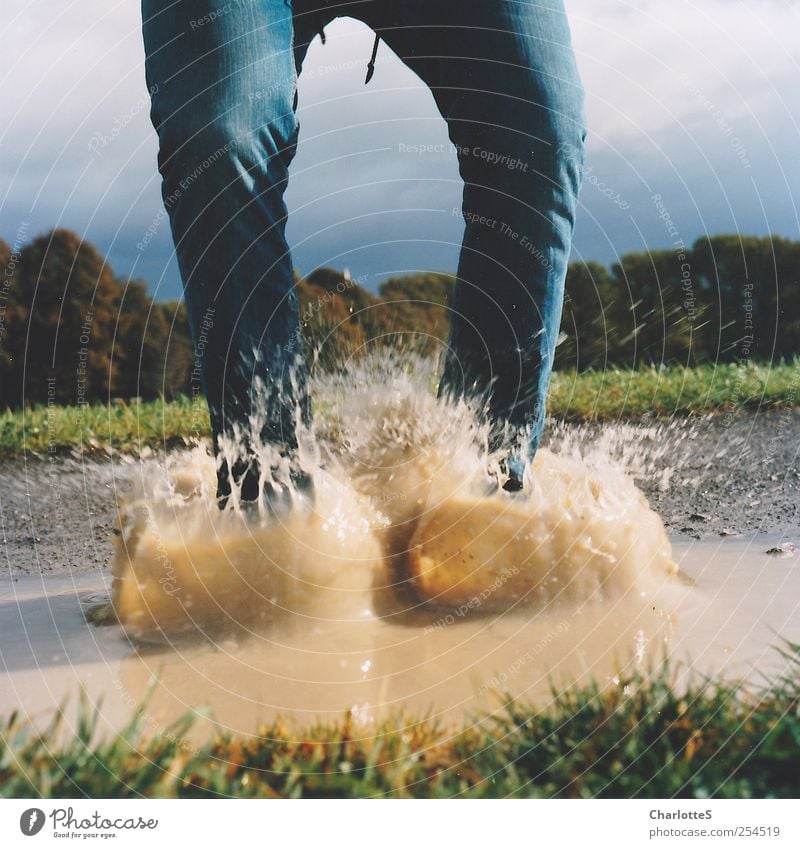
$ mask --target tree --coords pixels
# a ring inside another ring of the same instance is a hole
[[[188,321],[188,312],[184,301],[173,300],[154,304],[154,311],[160,312],[168,329],[166,343],[163,354],[163,393],[169,399],[180,394],[189,395],[191,391],[191,381],[190,376],[195,364],[195,352]]]
[[[692,273],[688,251],[656,250],[643,253],[633,253],[623,256],[618,264],[612,266],[611,272],[614,285],[623,296],[617,299],[611,317],[618,335],[617,356],[619,363],[632,367],[673,362],[690,363],[699,357],[692,348],[692,326],[698,315],[688,304],[683,283],[686,268]]]
[[[693,261],[698,270],[715,343],[709,353],[711,359],[726,361],[754,358],[762,360],[790,357],[800,352],[800,243],[777,237],[756,238],[733,235],[722,235],[698,240],[692,248]]]
[[[165,393],[165,357],[169,333],[169,325],[163,311],[154,304],[147,292],[146,283],[139,281],[132,281],[120,287],[118,311],[118,321],[113,349],[113,361],[115,365],[115,380],[112,388],[113,394],[126,398],[139,396],[146,400],[156,398]]]
[[[450,314],[456,279],[451,275],[436,273],[420,273],[390,278],[380,286],[379,293],[382,301],[381,308],[376,311],[376,318],[383,332],[389,334],[402,334],[404,348],[413,350],[422,354],[433,354],[439,352],[449,333]]]
[[[360,353],[367,337],[364,330],[365,314],[375,302],[375,298],[345,275],[332,269],[324,268],[315,271],[306,278],[298,280],[299,319],[306,355],[311,365],[327,370],[339,367],[351,357]]]
[[[17,295],[16,266],[10,246],[0,238],[0,409],[18,404],[22,389],[18,374],[20,370],[17,366],[22,351],[23,315],[20,309]]]
[[[556,349],[556,367],[561,368],[571,367],[579,370],[602,369],[618,358],[619,332],[614,320],[618,297],[614,283],[605,267],[596,262],[570,263],[565,286],[565,295],[561,326],[563,339]]]
[[[16,276],[19,315],[24,329],[20,362],[16,364],[24,379],[21,401],[32,403],[50,399],[60,403],[80,403],[95,397],[107,396],[113,388],[116,376],[111,365],[111,350],[118,298],[118,286],[111,271],[95,249],[70,231],[59,229],[35,239],[21,250]]]
[[[583,370],[619,366],[789,358],[800,353],[800,242],[774,237],[723,235],[699,239],[690,250],[659,250],[627,254],[609,270],[595,262],[569,265],[556,367]],[[58,229],[32,240],[17,255],[0,239],[0,405],[13,408],[25,403],[80,403],[117,397],[170,398],[180,393],[195,393],[195,350],[183,302],[154,303],[143,280],[119,281],[95,248],[68,230]],[[330,371],[376,347],[435,356],[446,342],[455,281],[451,274],[421,273],[390,278],[381,285],[377,297],[357,284],[346,274],[324,267],[297,281],[301,333],[297,339],[313,366]]]

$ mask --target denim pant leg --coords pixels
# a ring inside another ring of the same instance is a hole
[[[147,83],[152,97],[151,117],[159,138],[158,166],[184,288],[202,385],[209,404],[215,447],[221,434],[240,433],[241,453],[231,470],[219,462],[219,495],[230,493],[230,473],[242,483],[242,498],[257,499],[259,477],[251,447],[257,440],[278,445],[290,454],[297,446],[297,425],[309,422],[310,411],[298,331],[298,310],[291,259],[285,236],[286,211],[283,196],[296,143],[297,125],[294,110],[296,85],[291,4],[283,0],[222,4],[209,0],[189,2],[142,1]]]
[[[431,88],[455,146],[464,183],[463,214],[466,222],[441,391],[485,398],[492,427],[492,448],[510,448],[516,468],[535,453],[544,427],[546,398],[560,324],[565,280],[578,195],[583,176],[585,130],[584,95],[571,44],[570,32],[562,0],[465,0],[457,5],[437,0],[396,0],[366,5],[364,15],[386,41]]]

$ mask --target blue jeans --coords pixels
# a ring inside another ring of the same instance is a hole
[[[159,167],[195,342],[203,335],[202,378],[216,440],[237,425],[252,439],[274,444],[291,455],[297,448],[298,428],[311,422],[305,368],[297,346],[298,310],[291,257],[285,234],[287,212],[283,197],[297,140],[296,83],[310,41],[337,15],[361,18],[430,88],[459,155],[465,225],[440,392],[482,398],[492,426],[492,448],[509,448],[512,469],[534,455],[544,426],[545,402],[560,322],[564,285],[578,193],[583,174],[585,127],[583,95],[562,0],[229,0],[142,0],[147,82],[152,94],[151,118],[159,136]],[[235,468],[220,467],[219,495],[229,492],[231,474],[243,484],[243,497],[257,498],[257,475],[246,446]],[[261,404],[259,432],[250,432],[255,404]]]

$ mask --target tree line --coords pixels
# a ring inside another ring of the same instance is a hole
[[[609,268],[594,262],[570,264],[555,367],[582,370],[657,364],[781,360],[800,354],[800,243],[783,238],[722,235],[701,238],[689,249],[627,253]],[[118,278],[95,247],[68,230],[58,229],[34,239],[16,251],[0,238],[0,409],[39,403],[78,404],[117,397],[150,399],[189,393],[195,353],[183,302],[151,299],[144,281]],[[373,293],[345,274],[324,267],[297,281],[303,342],[313,367],[327,369],[387,343],[425,354],[438,354],[446,339],[455,278],[447,274],[423,273],[389,278]]]

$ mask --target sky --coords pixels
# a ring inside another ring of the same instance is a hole
[[[800,4],[795,0],[566,0],[578,63],[587,93],[589,133],[586,181],[581,194],[572,258],[610,264],[627,252],[689,245],[701,235],[734,232],[800,238]],[[181,286],[168,226],[164,220],[156,162],[157,142],[148,116],[138,0],[9,0],[2,30],[5,60],[0,70],[5,117],[0,128],[0,236],[16,249],[27,240],[56,226],[70,228],[97,246],[120,278],[143,278],[159,299],[179,297]],[[342,18],[327,29],[327,44],[313,43],[299,83],[301,138],[287,193],[290,214],[288,235],[296,268],[304,275],[319,266],[345,267],[372,291],[389,276],[421,270],[455,271],[463,223],[459,215],[461,183],[445,127],[426,86],[382,43],[373,82],[363,86],[373,35],[363,24]],[[401,152],[405,143],[439,145],[444,151],[417,155]]]

